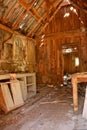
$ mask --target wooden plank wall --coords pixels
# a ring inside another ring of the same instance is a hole
[[[18,33],[13,31],[1,24],[0,25],[0,73],[5,73],[18,72],[16,73],[21,72],[35,72],[35,42],[34,40],[24,36]]]
[[[62,47],[62,45],[67,44],[77,44],[79,48],[79,54],[80,62],[79,71],[87,71],[87,31],[86,33],[87,29],[87,14],[86,14],[80,10],[73,7],[73,11],[72,11],[69,9],[73,6],[68,6],[60,9],[59,11],[53,19],[49,24],[43,33],[44,35],[45,33],[44,42],[42,46],[40,46],[42,43],[41,38],[38,37],[37,40],[37,47],[38,49],[36,50],[37,58],[36,56],[37,64],[37,83],[46,83],[55,84],[59,84],[62,82],[63,72]],[[63,16],[67,13],[69,13],[69,17],[65,17]],[[84,56],[84,60],[83,58]],[[40,79],[42,80],[39,80]]]

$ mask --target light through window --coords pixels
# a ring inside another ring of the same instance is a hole
[[[79,65],[79,58],[77,57],[75,57],[75,66],[78,67]]]

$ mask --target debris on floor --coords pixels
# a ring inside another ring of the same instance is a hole
[[[83,130],[87,130],[87,120],[83,119],[82,117],[83,101],[83,97],[80,97],[79,100],[79,109],[78,113],[75,113],[73,109],[72,90],[70,87],[66,86],[60,87],[62,86],[53,87],[49,87],[45,85],[46,86],[41,87],[41,84],[40,87],[38,87],[37,91],[40,91],[34,97],[27,100],[24,106],[15,110],[11,112],[6,115],[1,111],[0,112],[0,130],[81,130],[79,129],[80,127],[84,129],[80,129]],[[82,123],[79,122],[82,121]],[[83,126],[84,125],[86,126]]]

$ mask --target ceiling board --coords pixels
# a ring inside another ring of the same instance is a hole
[[[69,4],[72,4],[76,6],[80,9],[87,13],[87,0],[0,0],[0,23],[1,23],[10,28],[14,30],[14,31],[18,31],[23,34],[29,37],[34,37],[40,35],[52,20],[61,7],[66,6]]]

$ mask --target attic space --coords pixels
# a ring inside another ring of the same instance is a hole
[[[0,130],[87,130],[87,0],[0,0]]]

